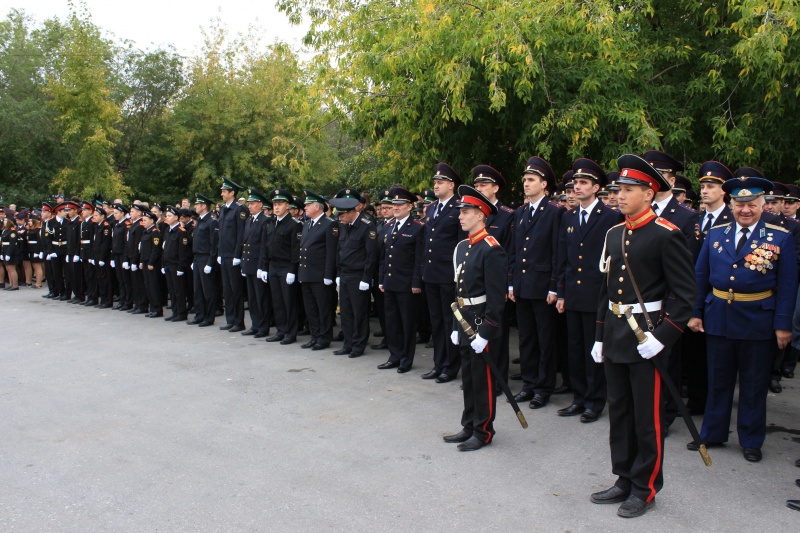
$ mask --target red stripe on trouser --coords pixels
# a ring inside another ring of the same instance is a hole
[[[650,493],[647,498],[647,502],[652,501],[656,495],[656,491],[654,485],[655,480],[660,470],[662,459],[661,424],[660,419],[661,389],[660,376],[657,370],[654,366],[654,377],[655,381],[654,388],[654,419],[657,453],[655,464],[648,483],[648,488],[650,489]]]
[[[490,368],[488,364],[485,364],[485,368],[487,375],[487,385],[488,395],[487,397],[489,409],[489,415],[486,421],[482,427],[483,431],[488,434],[484,443],[487,444],[491,441],[492,435],[487,432],[486,429],[491,422],[493,418],[493,403],[494,397],[493,386],[493,382]],[[488,353],[489,350],[488,343],[485,349]]]

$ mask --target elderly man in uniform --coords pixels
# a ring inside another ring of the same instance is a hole
[[[604,362],[609,411],[612,472],[619,477],[611,488],[591,495],[591,502],[598,504],[622,503],[616,514],[624,518],[639,517],[654,505],[656,493],[663,487],[664,409],[661,392],[662,381],[670,378],[661,375],[655,364],[646,360],[654,357],[665,358],[670,356],[669,347],[679,341],[684,328],[691,315],[695,284],[691,271],[691,256],[679,228],[663,218],[657,217],[650,206],[654,194],[668,190],[670,186],[666,179],[639,156],[629,154],[619,157],[620,176],[617,182],[620,186],[619,206],[626,223],[612,227],[606,234],[600,269],[604,274],[597,306],[597,322],[592,357],[596,363]],[[630,310],[645,338],[640,342],[623,314]]]
[[[502,320],[507,292],[507,279],[498,273],[508,272],[506,254],[499,242],[487,232],[485,225],[488,217],[497,213],[497,207],[478,191],[467,185],[461,185],[458,190],[461,200],[458,206],[461,210],[459,217],[461,228],[469,237],[460,242],[454,252],[453,261],[456,277],[456,302],[464,318],[476,334],[473,339],[466,336],[456,319],[452,320],[451,342],[458,347],[461,358],[464,405],[461,421],[462,428],[458,433],[443,437],[446,443],[459,443],[458,451],[475,451],[491,443],[495,433],[493,425],[496,409],[496,396],[493,389],[497,376],[492,376],[490,368],[484,359],[483,352],[488,352],[488,357],[496,361],[499,355],[502,332]],[[473,171],[473,175],[498,175],[497,170],[482,164]]]
[[[220,208],[218,250],[217,262],[221,265],[221,276],[225,311],[226,325],[220,326],[220,330],[227,330],[232,333],[244,331],[244,293],[245,289],[241,271],[242,246],[247,218],[249,214],[247,208],[236,201],[236,195],[243,187],[224,176],[220,191],[220,195],[225,204]]]
[[[766,431],[766,400],[773,354],[776,341],[778,349],[783,349],[791,339],[792,320],[797,290],[797,266],[795,246],[791,233],[783,227],[765,222],[762,217],[764,194],[774,186],[751,168],[723,184],[723,190],[732,197],[734,222],[714,226],[706,237],[695,267],[698,289],[694,313],[689,325],[692,330],[706,332],[709,381],[708,397],[700,436],[707,446],[721,446],[728,440],[733,398],[738,376],[739,393],[737,431],[744,458],[751,462],[761,461]],[[697,449],[697,444],[693,442],[686,446],[690,449]]]

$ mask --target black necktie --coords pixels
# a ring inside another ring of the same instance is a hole
[[[434,218],[438,218],[441,215],[444,205],[445,204],[439,203],[437,210],[437,211]]]
[[[583,226],[585,225],[587,221],[586,219],[587,215],[587,211],[586,210],[582,210],[581,213],[581,220],[580,225]]]
[[[707,233],[712,226],[712,222],[714,217],[713,214],[709,213],[705,224],[703,228],[703,233]]]
[[[738,242],[737,243],[736,250],[737,254],[739,253],[746,243],[749,230],[748,228],[743,228],[741,231],[742,235]]]
[[[659,208],[659,207],[657,203],[653,203],[651,206],[654,212],[654,213],[658,214]]]

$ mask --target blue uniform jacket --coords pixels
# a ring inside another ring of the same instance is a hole
[[[487,232],[496,239],[506,252],[507,259],[509,264],[508,273],[507,287],[511,287],[513,283],[513,267],[515,252],[514,224],[515,216],[515,211],[508,207],[497,201],[496,205],[498,209],[498,214],[487,217],[486,226]]]
[[[448,284],[454,282],[452,259],[456,245],[467,236],[461,229],[459,219],[459,209],[455,207],[458,202],[457,196],[452,196],[444,206],[441,215],[434,217],[439,205],[439,200],[430,204],[426,210],[426,215],[422,221],[425,225],[423,258],[422,265],[422,278],[425,283]]]
[[[383,257],[380,266],[379,284],[386,290],[390,290],[398,292],[411,292],[412,288],[422,288],[421,270],[424,242],[425,226],[418,220],[414,220],[409,216],[400,228],[393,230],[393,226],[389,226],[385,232]],[[450,283],[454,282],[454,276],[451,254],[450,264]]]
[[[707,235],[695,267],[695,272],[698,290],[693,317],[704,319],[704,329],[707,334],[742,340],[765,340],[774,338],[775,330],[792,330],[792,318],[797,290],[797,265],[794,241],[790,232],[784,228],[759,220],[741,251],[736,253],[736,224],[730,223],[713,227]],[[773,290],[775,295],[756,301],[728,301],[713,294],[713,287],[726,293],[732,289],[734,293],[750,294]]]
[[[535,214],[529,219],[530,207],[525,205],[517,209],[514,219],[514,229],[513,288],[515,298],[536,299],[546,299],[548,292],[556,292],[557,279],[558,251],[560,225],[565,209],[559,205],[544,198],[538,206]]]

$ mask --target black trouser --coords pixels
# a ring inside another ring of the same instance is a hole
[[[686,363],[687,386],[688,390],[687,406],[692,413],[701,414],[705,411],[706,401],[708,394],[708,371],[706,337],[705,332],[695,332],[687,328],[684,332],[681,341],[683,345],[682,354]]]
[[[461,357],[458,347],[450,342],[450,335],[453,330],[453,315],[450,305],[455,299],[455,283],[425,283],[424,289],[427,300],[430,323],[430,329],[434,346],[434,370],[452,377],[457,376],[461,365]]]
[[[196,255],[194,258],[192,275],[193,279],[195,319],[202,322],[214,323],[217,306],[217,299],[215,277],[215,271],[205,275],[204,268],[208,263],[209,255]]]
[[[143,270],[142,269],[144,286],[147,297],[149,311],[158,313],[162,312],[163,303],[161,289],[160,270],[156,267],[149,271],[148,265],[145,264]]]
[[[424,291],[415,295],[414,299],[416,310],[416,330],[421,338],[426,339],[431,336],[431,325],[426,293]]]
[[[351,275],[343,274],[340,279],[339,293],[341,325],[344,337],[343,349],[348,349],[355,354],[364,354],[369,334],[369,312],[370,290],[359,290],[360,278],[359,274]]]
[[[278,335],[282,335],[286,338],[290,340],[296,339],[298,328],[297,308],[296,304],[299,302],[298,293],[297,282],[291,285],[286,282],[286,276],[290,271],[290,267],[288,266],[270,266],[268,277],[268,286],[270,290],[272,299],[272,306]]]
[[[56,289],[55,283],[53,278],[55,277],[53,267],[53,260],[44,260],[44,268],[49,294],[57,294]],[[45,252],[45,257],[47,255]]]
[[[386,326],[385,323],[385,310],[384,303],[385,299],[384,294],[379,288],[377,279],[374,279],[372,283],[371,293],[374,301],[376,313],[378,317],[381,332],[383,332],[385,337]]]
[[[512,301],[508,299],[504,307],[501,327],[502,331],[501,338],[494,342],[499,343],[499,348],[497,360],[497,366],[501,376],[496,376],[496,386],[497,390],[501,389],[499,384],[501,380],[507,384],[509,380],[510,354],[510,317],[512,312],[515,308]]]
[[[241,273],[241,265],[232,266],[232,258],[223,258],[221,271],[226,323],[235,327],[239,326],[244,327],[244,283]]]
[[[64,262],[62,255],[58,255],[48,262],[51,264],[52,274],[53,290],[56,295],[61,296],[66,294],[66,291],[63,266]]]
[[[403,368],[410,368],[413,363],[416,345],[416,334],[417,308],[415,296],[411,291],[401,292],[386,290],[384,294],[385,298],[386,328],[385,333],[390,356],[388,362],[397,363]],[[452,331],[452,324],[447,330]]]
[[[607,356],[604,364],[598,366],[604,369],[608,387],[608,398],[610,429],[610,443],[612,472],[619,477],[614,485],[648,503],[663,486],[663,461],[664,427],[662,418],[663,408],[661,379],[653,364],[648,361],[626,364],[612,363]]]
[[[677,342],[670,347],[664,349],[664,353],[659,355],[666,355],[668,358],[668,363],[667,372],[673,384],[680,390],[681,380],[681,343]],[[677,405],[668,390],[664,387],[662,391],[662,395],[664,404],[664,417],[663,421],[666,427],[670,426],[679,414],[679,410]]]
[[[131,284],[131,303],[134,308],[144,310],[148,310],[148,296],[145,288],[144,273],[141,269],[138,268],[138,264],[136,265],[137,271],[132,271],[133,265],[131,262],[131,270],[130,274]]]
[[[788,371],[793,372],[797,361],[797,350],[789,344],[783,349],[777,349],[777,344],[774,356],[770,379],[772,380],[781,381],[783,376],[783,371]]]
[[[132,299],[131,294],[130,271],[123,268],[123,254],[113,254],[113,260],[115,265],[114,269],[118,283],[119,295],[118,305],[122,306],[130,306]]]
[[[551,396],[556,384],[556,376],[554,334],[554,309],[552,305],[548,305],[546,299],[538,299],[516,298],[516,305],[519,334],[520,365],[524,392],[533,392],[547,398]]]
[[[85,299],[85,289],[83,275],[83,260],[79,261],[74,261],[74,256],[73,256],[69,265],[71,272],[71,281],[72,291],[76,299],[83,300]]]
[[[465,430],[485,443],[489,443],[495,433],[493,426],[496,409],[496,397],[491,372],[482,355],[477,353],[468,345],[458,346],[461,358],[464,407],[461,423]],[[498,339],[489,341],[487,349],[491,358],[496,361],[499,351]]]
[[[59,255],[58,258],[59,259],[63,277],[63,283],[64,289],[61,294],[63,296],[71,297],[73,289],[72,278],[72,269],[71,262],[74,257],[67,255]]]
[[[96,301],[98,298],[98,293],[97,278],[96,274],[97,270],[97,266],[90,263],[88,263],[88,259],[83,259],[84,263],[83,272],[86,290],[86,296],[89,301]]]
[[[178,269],[165,267],[166,274],[168,278],[171,292],[170,294],[172,303],[172,315],[177,316],[186,317],[187,313],[186,303],[185,284],[182,276],[178,276],[177,273]]]
[[[596,320],[596,313],[573,311],[566,310],[567,318],[570,382],[573,389],[573,403],[595,411],[599,413],[604,409],[606,400],[606,386],[603,365],[595,363],[590,353],[594,343]]]
[[[254,274],[245,276],[249,306],[249,311],[251,322],[251,330],[261,333],[268,333],[271,315],[271,311],[268,304],[269,286]]]
[[[567,336],[568,338],[566,313],[556,313],[554,322],[555,334],[555,348],[557,372],[560,372],[562,377],[562,385],[571,389],[571,384],[569,376],[569,364]]]
[[[110,266],[106,259],[103,266],[99,266],[99,261],[96,261],[96,265],[95,270],[96,276],[97,292],[99,303],[104,304],[111,304],[113,297],[111,282]]]
[[[327,346],[331,343],[332,339],[333,321],[333,313],[330,300],[331,296],[330,287],[326,286],[323,282],[303,282],[301,286],[303,297],[304,305],[308,319],[311,338],[316,344]]]

